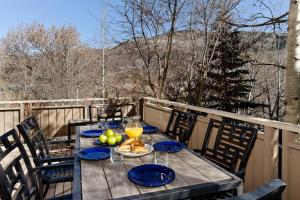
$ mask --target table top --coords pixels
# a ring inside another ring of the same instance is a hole
[[[123,199],[153,199],[157,198],[164,199],[180,199],[192,196],[236,188],[240,187],[242,183],[240,179],[196,154],[190,150],[185,149],[180,152],[169,154],[169,167],[175,171],[176,177],[172,183],[159,187],[144,187],[136,185],[127,179],[127,174],[129,170],[136,166],[154,163],[154,152],[141,157],[133,158],[125,157],[121,164],[111,162],[110,159],[99,161],[89,161],[81,160],[75,155],[75,167],[73,186],[73,199],[82,199],[86,200],[93,199]],[[89,147],[93,147],[94,138],[89,138],[79,137],[80,131],[90,129],[90,126],[79,126],[76,131],[76,141],[75,154],[79,151]],[[162,134],[149,134],[148,137],[151,137],[154,142],[170,140]]]

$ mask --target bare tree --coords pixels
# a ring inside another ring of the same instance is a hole
[[[123,24],[123,27],[126,32],[134,42],[134,51],[138,53],[143,65],[142,66],[142,73],[137,77],[143,81],[141,81],[142,87],[145,94],[150,94],[155,97],[164,98],[165,94],[165,84],[171,63],[170,61],[172,56],[173,46],[173,39],[177,26],[178,19],[185,5],[185,0],[123,0],[124,6],[120,13],[124,16],[125,20]]]
[[[100,74],[95,72],[95,59],[93,59],[94,51],[89,51],[85,46],[80,43],[78,34],[75,28],[71,26],[58,28],[54,27],[47,29],[42,24],[32,24],[28,25],[22,25],[8,33],[2,41],[4,60],[4,68],[2,76],[6,83],[15,94],[17,94],[16,98],[28,99],[76,98],[80,91],[88,96],[95,95],[91,89],[85,91],[79,87],[84,87],[83,83],[89,85],[89,88],[95,88],[95,85],[92,86],[92,80]],[[89,56],[88,52],[93,52]],[[87,91],[92,93],[88,95]]]
[[[288,48],[287,61],[286,96],[286,108],[285,121],[296,124],[300,124],[300,75],[299,77],[300,71],[300,45],[299,47],[300,40],[299,33],[300,29],[299,25],[300,7],[300,1],[291,1],[290,4],[289,18],[288,27]]]

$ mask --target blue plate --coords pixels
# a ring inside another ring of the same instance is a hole
[[[78,154],[79,157],[84,160],[96,161],[110,158],[110,150],[109,148],[101,147],[91,147],[93,148],[88,148],[80,151]]]
[[[102,134],[103,130],[97,129],[90,129],[92,130],[87,130],[80,132],[80,136],[87,137],[97,137]]]
[[[173,141],[164,141],[156,143],[153,146],[155,150],[160,151],[162,151],[170,153],[175,153],[180,151],[186,146],[182,143]]]
[[[125,137],[127,136],[122,136],[122,140],[119,142],[118,142],[114,145],[110,145],[106,143],[102,143],[98,140],[100,139],[96,139],[93,144],[96,145],[102,146],[105,147],[112,147],[117,146],[121,144],[125,141]]]
[[[116,129],[121,127],[121,122],[117,121],[109,121],[111,122],[107,122],[108,128],[112,129]],[[99,128],[102,128],[102,125],[99,125]]]
[[[115,129],[120,128],[121,122],[117,121],[112,121],[108,122],[108,125],[110,129]]]
[[[153,133],[159,131],[159,128],[154,126],[148,125],[143,125],[143,133]]]
[[[130,181],[136,184],[141,186],[152,187],[156,187],[165,185],[171,183],[175,178],[175,172],[171,169],[165,166],[152,164],[145,164],[147,165],[143,165],[135,167],[128,172],[128,177]]]

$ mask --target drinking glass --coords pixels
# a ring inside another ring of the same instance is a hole
[[[99,128],[103,130],[105,130],[109,128],[109,126],[107,122],[105,121],[99,121]]]
[[[154,163],[157,164],[161,165],[168,166],[168,153],[166,152],[160,151],[156,151],[155,154],[155,159]]]
[[[110,156],[111,162],[116,163],[121,163],[123,160],[123,154],[118,152],[113,148],[111,148],[110,151]]]
[[[131,120],[130,121],[129,117],[123,117],[122,120],[122,127],[124,131],[127,125],[128,124],[129,124]]]
[[[153,145],[153,141],[151,137],[148,135],[142,135],[142,140],[144,143],[145,144],[151,145],[152,146]]]
[[[132,121],[135,122],[140,122],[141,118],[141,116],[140,115],[136,115],[132,117]]]

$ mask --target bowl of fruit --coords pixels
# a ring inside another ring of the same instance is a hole
[[[119,133],[115,132],[111,129],[107,129],[106,131],[101,134],[98,138],[99,139],[96,139],[94,143],[95,145],[106,146],[116,146],[122,144],[123,140],[124,142],[124,137]]]

